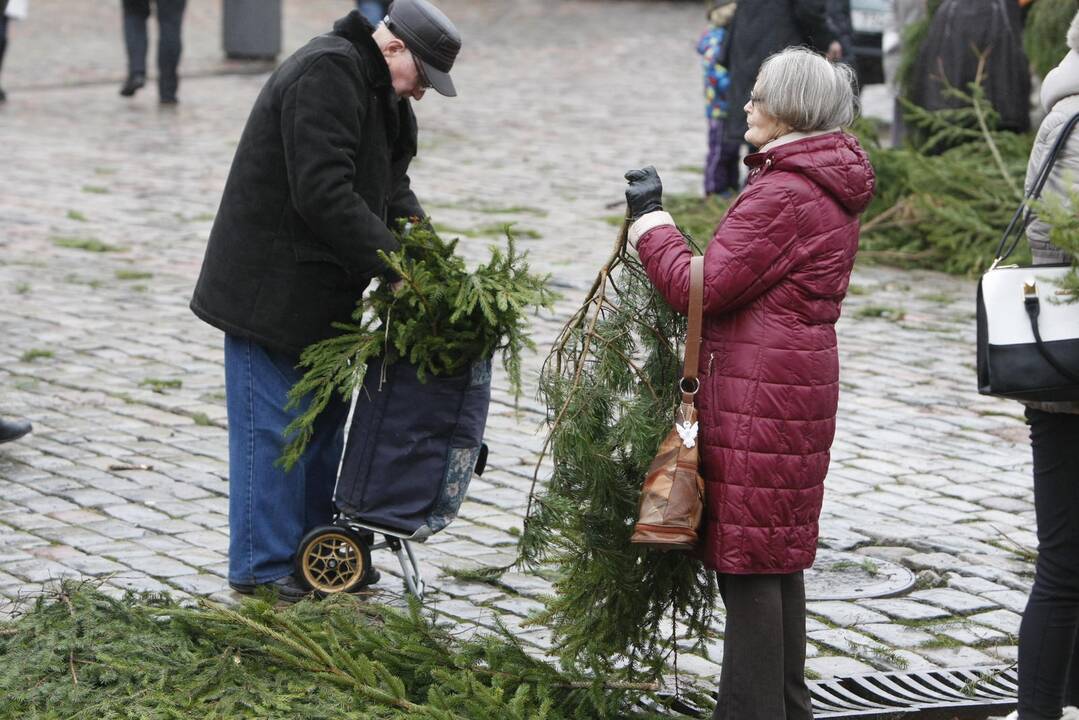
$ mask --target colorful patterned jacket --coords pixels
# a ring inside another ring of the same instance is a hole
[[[728,30],[723,27],[712,27],[702,35],[698,43],[697,50],[702,57],[706,104],[706,117],[711,121],[722,119],[727,116],[728,103],[727,99],[730,82],[730,77],[726,67],[719,62]]]

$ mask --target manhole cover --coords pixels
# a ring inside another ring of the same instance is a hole
[[[911,571],[891,561],[850,553],[819,548],[814,566],[805,572],[805,580],[807,600],[849,600],[888,597],[901,594],[912,588],[916,579]]]

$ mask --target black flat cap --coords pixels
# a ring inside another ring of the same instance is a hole
[[[428,81],[435,90],[445,96],[456,96],[456,90],[449,73],[461,46],[461,38],[457,29],[445,14],[426,0],[395,0],[389,10],[386,20],[387,28],[396,36],[402,40],[422,65]]]

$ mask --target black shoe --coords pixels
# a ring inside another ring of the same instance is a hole
[[[22,419],[14,420],[7,420],[0,418],[0,443],[12,441],[22,437],[31,432],[32,426],[30,422]]]
[[[359,584],[350,592],[357,592],[371,585],[377,584],[381,578],[381,572],[376,568],[372,566],[369,568]]]
[[[289,603],[295,603],[311,595],[311,591],[300,585],[291,574],[268,583],[260,584],[248,584],[229,582],[230,587],[237,592],[246,595],[254,594],[258,588],[266,588],[275,592],[279,600]]]
[[[259,587],[264,587],[275,592],[279,600],[289,603],[294,603],[307,597],[320,597],[300,583],[290,574],[272,582],[258,585],[229,582],[230,587],[236,592],[247,595],[254,594]],[[369,586],[378,582],[381,578],[381,573],[372,566],[358,585],[347,592],[351,594],[360,592]]]
[[[178,104],[178,97],[175,95],[165,95],[161,96],[159,101],[161,105],[166,106],[174,106]]]
[[[140,89],[145,86],[145,76],[140,74],[135,74],[128,76],[120,91],[120,95],[126,97],[132,97]]]
[[[5,102],[6,100],[6,93],[2,90],[4,89],[0,88],[0,102]]]

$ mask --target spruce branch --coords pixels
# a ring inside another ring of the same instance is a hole
[[[68,662],[73,684],[77,686],[79,683],[75,666],[75,639],[77,635],[78,626],[75,620],[76,612],[70,598],[65,590],[62,587],[59,593],[59,597],[64,603],[68,609],[73,622],[73,627],[72,638],[69,649],[68,658]]]
[[[1018,200],[1022,201],[1024,197],[1008,170],[988,126],[987,113],[984,107],[985,100],[983,92],[979,92],[984,78],[987,60],[992,48],[990,47],[978,53],[978,61],[971,99],[972,105],[978,121],[978,125],[1003,178]]]
[[[669,306],[650,282],[641,262],[626,244],[629,222],[624,221],[609,258],[602,264],[583,302],[563,327],[543,365],[539,387],[548,407],[548,431],[534,472],[516,566],[531,567],[548,561],[556,567],[555,593],[535,620],[552,628],[556,652],[567,666],[585,668],[598,677],[619,665],[632,678],[656,678],[670,658],[664,628],[672,618],[681,618],[698,639],[707,635],[714,606],[715,580],[697,561],[684,555],[666,555],[632,546],[629,542],[643,478],[662,437],[671,429],[681,362],[678,351],[687,321]],[[548,454],[555,468],[541,490],[539,477]]]
[[[314,423],[336,395],[347,402],[364,381],[367,366],[373,359],[382,358],[384,367],[400,360],[414,365],[421,383],[429,376],[450,376],[465,373],[474,362],[485,360],[500,352],[515,402],[522,392],[521,354],[535,346],[527,335],[528,314],[552,306],[555,296],[548,286],[549,276],[531,273],[526,253],[518,253],[513,235],[507,234],[505,247],[491,247],[489,261],[470,272],[456,251],[456,241],[444,242],[428,222],[402,227],[397,235],[401,248],[391,253],[380,252],[380,257],[403,282],[398,292],[384,283],[359,300],[350,323],[335,324],[336,335],[305,348],[299,360],[304,374],[289,392],[287,409],[303,409],[285,430],[286,446],[279,462],[287,471],[300,459],[314,432]]]

